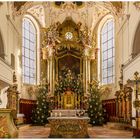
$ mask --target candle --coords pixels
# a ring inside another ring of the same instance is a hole
[[[55,113],[55,117],[57,117],[57,113]]]
[[[53,114],[51,111],[51,116],[52,118]]]
[[[59,114],[59,117],[61,117],[61,111]]]

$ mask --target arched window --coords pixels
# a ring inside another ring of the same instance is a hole
[[[36,41],[37,34],[36,36],[37,32],[36,29],[34,25],[30,19],[29,18],[25,18],[23,19],[22,28],[22,67],[23,83],[28,84],[36,84],[36,54],[37,40]]]
[[[101,32],[101,64],[102,68],[101,66],[102,72],[101,70],[102,76],[102,84],[110,84],[114,82],[114,55],[115,51],[114,46],[114,23],[113,19],[109,19],[111,20],[107,20],[105,24],[103,26]]]

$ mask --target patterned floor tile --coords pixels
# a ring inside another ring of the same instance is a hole
[[[111,129],[104,127],[90,127],[89,126],[88,131],[90,138],[132,138],[132,131],[124,130],[119,130]],[[30,126],[26,127],[26,126],[24,127],[20,127],[19,130],[19,138],[48,138],[49,134],[50,134],[50,127],[36,126]]]

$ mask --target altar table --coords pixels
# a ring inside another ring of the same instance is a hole
[[[87,117],[49,117],[48,120],[50,124],[51,128],[50,136],[48,137],[53,138],[86,138],[90,137],[88,135],[87,128],[88,130],[88,124],[89,118]]]

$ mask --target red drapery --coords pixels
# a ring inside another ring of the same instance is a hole
[[[103,109],[107,110],[106,111],[107,118],[110,119],[112,117],[116,117],[116,103],[115,99],[111,99],[107,100],[103,100],[102,103]],[[109,120],[108,119],[108,121],[109,121]]]
[[[33,107],[34,109],[36,106],[36,100],[21,99],[20,98],[19,104],[19,108],[20,106],[19,111],[19,112],[25,115],[25,123],[27,123],[27,124],[31,123],[31,119]]]

